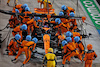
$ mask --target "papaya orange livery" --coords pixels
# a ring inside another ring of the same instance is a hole
[[[44,8],[45,9],[41,8],[34,8],[34,12],[36,13],[43,14],[48,14],[48,10]],[[54,13],[55,9],[49,9],[49,14],[54,14],[55,12]]]
[[[48,49],[50,48],[50,36],[47,34],[46,33],[43,37],[44,44],[45,52],[46,53],[48,53]]]
[[[46,31],[50,29],[51,28],[42,28]]]

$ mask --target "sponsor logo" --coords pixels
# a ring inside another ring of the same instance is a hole
[[[100,11],[96,4],[95,4],[94,0],[80,0],[80,1],[87,13],[91,20],[95,26],[99,33],[100,35]]]

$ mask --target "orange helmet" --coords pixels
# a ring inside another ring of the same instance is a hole
[[[87,47],[88,50],[91,50],[93,48],[92,45],[93,44],[88,44]]]

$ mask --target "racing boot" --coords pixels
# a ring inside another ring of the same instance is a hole
[[[8,53],[3,53],[3,55],[8,55],[9,51],[6,52]]]
[[[14,59],[10,61],[15,62],[16,62],[16,59]]]
[[[67,61],[67,64],[70,64],[70,61]]]
[[[24,64],[22,64],[21,67],[24,67]]]
[[[8,53],[3,53],[3,55],[8,55]]]
[[[9,51],[7,48],[5,51]]]

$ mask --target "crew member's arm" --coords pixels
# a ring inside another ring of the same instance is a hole
[[[36,28],[38,28],[40,27],[36,25],[36,21],[33,22],[33,23]]]
[[[86,61],[87,59],[87,53],[85,53],[85,56],[83,60]]]
[[[43,59],[43,65],[46,60],[47,60],[46,55],[45,55]]]
[[[80,55],[84,54],[84,47],[82,43],[79,43],[79,46],[81,50],[82,51]]]
[[[58,24],[60,25],[56,25],[54,28],[62,27],[60,26],[63,24]]]
[[[54,59],[56,63],[57,66],[57,61],[56,54]]]
[[[97,55],[94,51],[94,58],[97,58]]]
[[[33,50],[35,49],[36,45],[36,43],[34,43]]]
[[[7,47],[9,48],[13,43],[14,42],[13,39],[12,39]]]

